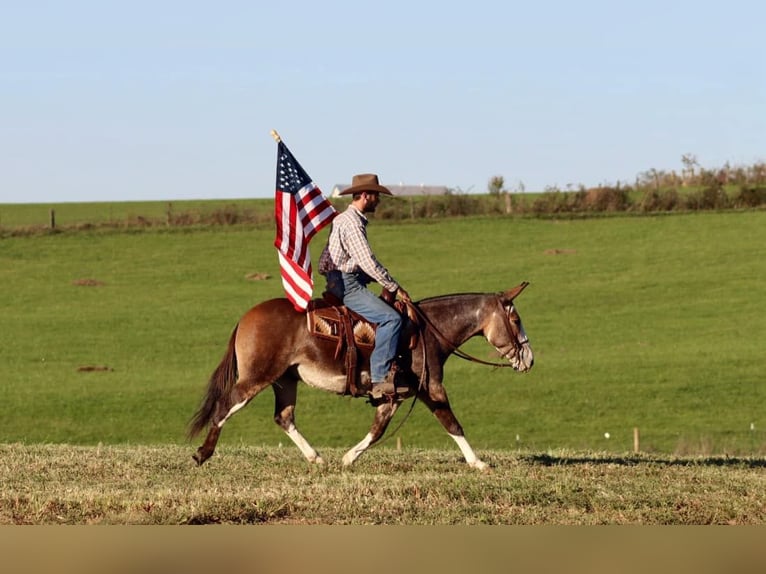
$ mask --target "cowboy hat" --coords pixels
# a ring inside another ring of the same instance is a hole
[[[340,192],[339,195],[347,195],[362,192],[375,192],[390,195],[392,195],[391,191],[385,187],[379,184],[378,176],[374,174],[358,174],[353,176],[351,186]]]

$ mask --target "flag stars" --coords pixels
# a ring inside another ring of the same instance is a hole
[[[279,185],[282,191],[293,194],[297,192],[311,181],[305,172],[294,164],[294,160],[289,154],[282,154],[279,159],[278,180]]]

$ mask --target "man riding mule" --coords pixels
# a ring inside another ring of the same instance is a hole
[[[214,453],[222,428],[228,419],[263,390],[271,386],[275,397],[274,419],[310,462],[319,463],[324,461],[297,428],[294,415],[299,382],[340,395],[347,393],[347,374],[342,358],[337,357],[337,343],[314,335],[307,327],[307,314],[297,310],[287,298],[279,298],[260,303],[244,314],[233,331],[223,358],[211,376],[202,403],[190,423],[189,435],[194,436],[207,427],[207,436],[193,457],[201,465]],[[443,381],[443,366],[451,354],[480,363],[487,363],[460,351],[459,347],[470,338],[481,334],[508,363],[489,363],[498,366],[508,366],[519,372],[525,372],[532,368],[534,361],[532,349],[513,300],[528,286],[524,282],[513,288],[499,293],[465,293],[428,298],[413,304],[423,328],[402,366],[409,378],[420,382],[409,391],[430,410],[456,443],[470,467],[482,469],[487,466],[475,454],[465,437],[462,427],[452,411]],[[371,401],[376,410],[374,420],[366,436],[343,456],[343,465],[350,465],[373,444],[381,438],[403,399],[398,395],[388,400]]]
[[[392,195],[389,189],[379,184],[378,176],[373,174],[354,175],[350,187],[342,191],[340,195],[352,195],[352,202],[345,211],[334,219],[327,244],[319,259],[319,272],[327,277],[327,290],[347,307],[376,325],[375,345],[370,358],[371,396],[376,400],[385,395],[404,394],[410,389],[402,383],[395,360],[402,319],[398,312],[366,287],[372,281],[376,281],[390,294],[406,303],[410,303],[410,296],[392,277],[388,271],[376,258],[367,239],[366,228],[368,220],[365,214],[374,212],[379,204],[381,194]]]

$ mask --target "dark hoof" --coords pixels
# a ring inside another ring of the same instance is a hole
[[[209,457],[210,456],[203,456],[200,451],[197,451],[196,453],[192,455],[192,457],[197,464],[197,466],[201,466]]]

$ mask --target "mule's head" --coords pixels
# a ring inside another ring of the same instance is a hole
[[[488,319],[484,326],[484,334],[489,343],[494,346],[503,357],[509,361],[514,370],[521,372],[526,372],[532,368],[534,361],[533,351],[525,331],[519,314],[513,301],[527,286],[529,282],[524,282],[509,290],[497,294],[497,303],[488,315]]]

